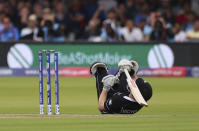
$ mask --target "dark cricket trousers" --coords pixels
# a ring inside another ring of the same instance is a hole
[[[97,95],[99,101],[99,99],[100,95],[103,89],[103,85],[102,81],[103,77],[107,76],[108,74],[107,70],[101,67],[99,67],[99,69],[98,67],[95,75],[96,81]]]

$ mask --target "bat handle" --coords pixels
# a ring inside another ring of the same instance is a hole
[[[127,79],[131,79],[131,77],[127,69],[124,69],[124,71],[126,75]]]

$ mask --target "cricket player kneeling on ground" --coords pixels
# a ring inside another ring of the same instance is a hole
[[[127,78],[125,74],[124,69],[127,69],[131,77],[136,83],[139,90],[145,101],[147,101],[151,98],[152,94],[152,89],[150,84],[142,79],[143,78],[138,78],[136,74],[138,70],[139,67],[136,61],[122,60],[121,60],[118,65],[119,65],[119,69],[117,73],[114,75],[109,75],[108,72],[107,67],[104,63],[100,62],[96,62],[90,67],[90,71],[92,75],[96,78],[96,84],[98,99],[98,108],[102,114],[133,114],[139,111],[143,106],[144,105],[141,105],[137,102],[132,94],[127,82]]]

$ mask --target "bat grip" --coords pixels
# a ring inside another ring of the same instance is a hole
[[[127,79],[131,79],[131,77],[127,69],[124,69],[124,71],[126,75]]]

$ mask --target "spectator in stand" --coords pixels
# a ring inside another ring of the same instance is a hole
[[[0,41],[12,41],[19,40],[19,32],[17,28],[13,26],[9,17],[7,16],[6,15],[3,19],[3,28],[4,29],[0,30]]]
[[[164,13],[163,16],[165,20],[167,23],[167,25],[165,26],[170,27],[175,23],[175,17],[172,12],[171,8],[167,8],[165,11],[165,15]]]
[[[85,17],[83,8],[83,4],[81,2],[83,1],[77,0],[73,0],[73,2],[69,10],[70,14],[71,23],[70,27],[71,25],[71,30],[74,32],[76,40],[77,39],[81,39],[84,34],[85,26]]]
[[[55,22],[55,18],[54,15],[49,8],[45,8],[43,11],[43,15],[42,19],[43,18],[40,24],[39,37],[41,34],[45,42],[46,41],[63,41],[65,40],[64,35],[64,30],[61,29],[59,24]]]
[[[21,39],[26,40],[43,41],[41,40],[43,39],[38,37],[39,30],[37,26],[37,18],[35,14],[31,14],[28,19],[28,26],[22,29],[21,32]]]
[[[143,40],[141,41],[148,41],[149,37],[150,32],[151,34],[152,29],[148,24],[147,26],[147,21],[144,19],[143,19],[140,21],[141,22],[137,24],[137,28],[141,30],[143,36]]]
[[[173,41],[174,35],[174,34],[171,28],[169,27],[168,29],[167,24],[164,18],[161,13],[161,11],[160,13],[159,11],[155,13],[155,18],[153,18],[153,20],[152,24],[155,24],[151,26],[153,27],[153,29],[150,35],[150,40],[160,41],[162,40],[169,41]]]
[[[140,23],[138,25],[142,30],[144,35],[144,39],[145,41],[149,41],[150,40],[150,36],[153,28],[155,24],[156,18],[156,12],[151,12],[148,18],[148,20],[146,19],[142,19]]]
[[[102,32],[101,37],[102,41],[112,42],[124,40],[123,39],[121,32],[118,31],[114,29],[110,23],[108,23],[107,25],[106,23],[105,29],[106,30]]]
[[[42,4],[44,9],[45,8],[50,8],[50,4],[49,0],[43,0],[39,2],[43,3]]]
[[[19,12],[25,5],[25,1],[21,0],[19,1],[18,1],[16,6],[18,7],[16,7]]]
[[[142,8],[144,4],[147,4],[147,1],[145,0],[135,0],[136,4],[136,8],[138,9],[138,12],[142,12]]]
[[[65,12],[64,3],[60,1],[59,0],[56,4],[55,9],[55,21],[58,23],[64,23],[66,18],[65,17]]]
[[[1,31],[4,27],[3,26],[3,18],[7,15],[3,12],[0,12],[0,29]]]
[[[42,8],[41,4],[36,2],[35,4],[34,2],[33,9],[33,14],[35,14],[37,18],[39,24],[41,22],[42,18]]]
[[[187,19],[187,21],[185,25],[185,30],[188,31],[192,29],[193,29],[196,18],[196,16],[194,12],[190,11],[191,12],[188,12],[186,17]]]
[[[186,11],[184,9],[185,5],[189,4],[190,3],[186,0],[178,0],[177,2],[173,0],[171,0],[171,4],[172,12],[175,16],[179,16],[185,13]],[[189,9],[188,11],[190,11]],[[178,20],[177,22],[179,22]],[[187,2],[189,3],[186,3]]]
[[[12,7],[10,0],[3,0],[5,1],[1,0],[4,2],[4,12],[5,12],[7,16],[9,16],[12,22],[14,25],[13,21],[14,22],[17,17],[16,18],[18,11],[17,13],[16,7]]]
[[[30,7],[31,9],[30,3],[27,1],[20,1],[16,3],[17,5],[15,11],[16,9],[16,13],[13,17],[13,15],[9,18],[13,19],[12,21],[15,26],[19,29],[19,31],[23,28],[27,26],[28,18],[30,11]]]
[[[107,19],[104,21],[103,22],[103,26],[101,35],[102,41],[113,41],[122,40],[121,30],[120,32],[119,28],[120,30],[120,24],[116,19],[116,13],[114,9],[112,9],[108,11],[107,15]]]
[[[126,22],[126,15],[125,17],[126,12],[125,5],[121,3],[121,4],[118,5],[116,12],[117,16],[117,20],[119,20],[122,27],[123,26],[124,26]]]
[[[71,24],[70,22],[69,15],[68,15],[66,10],[64,6],[64,3],[60,1],[57,1],[55,8],[55,22],[59,24],[60,25],[60,29],[65,32],[62,33],[66,36],[67,36],[70,31],[70,24]]]
[[[181,11],[184,11],[180,14],[176,16],[176,22],[180,23],[180,24],[185,26],[185,31],[188,31],[193,28],[194,22],[192,21],[195,21],[195,16],[194,11],[193,13],[191,9],[190,2],[188,1],[186,1],[183,6],[183,10]]]
[[[150,4],[149,8],[151,12],[153,12],[157,11],[160,5],[160,0],[149,0],[149,6]]]
[[[149,41],[151,36],[156,39],[154,32],[155,26],[155,22],[157,26],[158,20],[163,26],[162,31],[163,31],[160,40],[164,40],[171,41],[177,39],[180,35],[182,38],[183,31],[178,29],[179,24],[175,24],[177,21],[180,25],[187,32],[193,29],[196,19],[199,18],[199,4],[198,0],[140,0],[71,0],[73,1],[67,0],[0,0],[0,32],[4,29],[3,19],[5,15],[10,17],[11,25],[17,27],[20,31],[26,27],[29,27],[29,23],[28,16],[31,14],[36,14],[39,31],[38,35],[46,39],[51,37],[55,41],[59,40],[63,41],[66,37],[70,40],[78,40],[94,38],[96,37],[98,42],[98,39],[97,34],[99,34],[99,30],[103,30],[101,34],[107,34],[107,24],[111,24],[111,28],[108,29],[110,35],[116,34],[119,36],[121,35],[120,28],[125,26],[126,20],[129,19],[134,20],[135,26],[141,29],[144,35],[144,40]],[[48,7],[53,15],[53,19],[48,20],[44,20],[43,15],[43,10]],[[170,32],[173,32],[177,38],[173,38]],[[164,29],[166,32],[166,36],[164,33]],[[161,16],[161,19],[156,17]],[[48,29],[47,32],[43,30]],[[24,38],[23,34],[21,38]]]
[[[185,42],[187,40],[186,36],[186,32],[184,30],[183,31],[181,26],[180,23],[175,22],[177,23],[174,24],[173,31],[175,35],[174,38],[175,43],[176,42]]]
[[[18,30],[20,30],[25,27],[27,26],[28,22],[29,13],[29,9],[28,6],[24,6],[20,11],[19,13],[20,17],[19,15],[20,19],[20,23],[19,21],[20,24],[16,26],[20,29]]]
[[[170,41],[168,40],[172,41],[174,36],[173,32],[169,29],[166,28],[164,23],[162,21],[158,20],[156,20],[153,30],[150,36],[150,40],[155,41],[160,41],[164,40],[165,41],[167,40]]]
[[[125,16],[128,17],[128,18],[133,20],[135,17],[137,13],[137,11],[138,13],[135,3],[136,5],[135,0],[127,0],[125,7],[126,5],[125,9],[126,7],[126,12]]]
[[[160,4],[162,5],[160,7],[159,10],[163,15],[165,15],[168,9],[169,7],[170,9],[170,0],[161,0]]]
[[[94,19],[94,18],[90,20],[88,26],[88,27],[85,33],[85,37],[83,38],[85,38],[89,41],[97,42],[101,41],[101,37],[99,37],[101,32],[99,27],[100,23],[100,20],[98,19]]]
[[[126,25],[125,27],[121,29],[121,32],[123,36],[125,41],[129,42],[133,42],[144,41],[143,34],[141,30],[139,28],[135,27],[133,20],[130,19],[126,21]]]
[[[104,7],[102,5],[98,7],[98,8],[93,15],[90,21],[89,22],[88,26],[84,35],[84,38],[88,39],[88,41],[95,41],[97,42],[101,41],[100,32],[101,34],[100,24],[101,26],[101,21],[99,16],[102,11],[103,11]]]
[[[196,22],[195,20],[194,28],[191,30],[187,32],[187,39],[191,41],[199,41],[199,20],[197,20]]]
[[[149,8],[147,3],[143,3],[145,4],[141,5],[141,12],[137,14],[134,21],[135,21],[135,25],[136,24],[140,23],[142,19],[147,19],[149,15]]]
[[[105,27],[103,30],[108,26],[105,25],[110,24],[111,24],[112,29],[117,30],[120,28],[120,24],[119,21],[116,20],[116,11],[114,9],[110,9],[112,10],[109,10],[107,14],[107,18],[103,23],[103,27]]]
[[[5,7],[4,3],[0,1],[0,12],[4,12]]]
[[[199,10],[198,12],[199,8],[199,1],[197,0],[191,0],[191,7],[194,12],[198,15],[199,15]]]
[[[100,15],[103,14],[104,10],[104,6],[100,5],[102,6],[99,6],[97,10],[96,10],[92,16],[91,21],[93,19],[97,19],[101,21],[104,20],[105,17],[101,18]]]
[[[18,27],[16,24],[17,23],[19,10],[17,8],[17,2],[19,1],[13,0],[6,0],[5,4],[6,6],[6,10],[4,10],[9,17],[10,17],[13,24]],[[27,6],[29,6],[30,7],[28,3],[30,2],[27,2]],[[29,9],[30,11],[30,8]]]
[[[155,40],[158,41],[162,40],[166,40],[166,32],[164,26],[162,22],[158,20],[158,21],[155,22],[154,28],[150,36],[150,40],[154,40],[153,41]]]
[[[98,19],[102,21],[104,20],[106,16],[105,17],[104,7],[103,5],[99,5],[98,2],[98,0],[87,0],[84,7],[85,15],[85,19],[87,24],[89,21],[89,19],[90,21],[97,12],[98,12]]]

